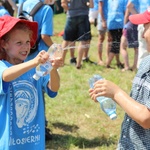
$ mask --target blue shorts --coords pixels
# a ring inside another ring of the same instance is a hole
[[[64,32],[63,39],[67,41],[86,41],[91,40],[91,30],[90,26],[89,17],[88,15],[84,15],[82,16],[68,17],[66,23],[65,29]]]
[[[131,48],[138,48],[139,44],[138,43],[138,34],[137,25],[132,24],[130,21],[124,26],[123,33],[123,34],[127,39],[128,43],[128,47]]]

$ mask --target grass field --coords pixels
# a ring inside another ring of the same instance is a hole
[[[95,103],[90,99],[88,91],[89,90],[88,79],[94,74],[100,74],[105,78],[112,81],[118,85],[123,89],[129,94],[131,88],[132,82],[135,72],[127,71],[129,72],[121,72],[121,70],[117,68],[115,69],[106,69],[106,68],[89,64],[83,64],[83,68],[80,70],[78,70],[73,66],[69,64],[69,50],[67,56],[64,67],[59,69],[61,80],[61,85],[57,98],[51,99],[46,96],[46,115],[49,122],[48,126],[52,130],[53,134],[53,140],[47,142],[46,148],[50,150],[115,150],[120,135],[120,131],[121,125],[124,115],[123,110],[117,105],[117,119],[113,121],[108,118],[100,109],[99,103]],[[56,35],[64,29],[66,14],[59,14],[54,16],[54,28],[55,36],[53,36],[53,41],[57,43],[62,43],[62,37]],[[98,39],[97,34],[97,30],[92,25],[92,33],[93,37],[91,42],[89,54],[91,60],[97,61],[97,41]],[[133,60],[133,50],[129,48],[129,55],[131,64]],[[105,44],[103,54],[105,60]],[[115,60],[111,63],[115,66]]]

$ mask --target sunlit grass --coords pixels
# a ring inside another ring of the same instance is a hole
[[[46,115],[49,122],[49,127],[53,133],[53,140],[48,142],[47,143],[47,149],[56,150],[79,150],[83,149],[90,150],[113,150],[116,148],[120,133],[121,124],[124,116],[124,111],[117,105],[117,112],[118,118],[112,122],[100,109],[99,103],[95,103],[90,99],[88,91],[89,90],[88,79],[94,74],[100,74],[105,78],[112,81],[118,85],[123,89],[129,94],[131,88],[132,82],[135,72],[121,72],[121,70],[117,68],[115,69],[106,69],[106,68],[89,64],[83,64],[83,69],[78,70],[73,66],[69,64],[69,50],[65,62],[65,66],[59,70],[60,75],[61,79],[61,85],[57,98],[51,99],[46,96]],[[65,24],[66,16],[65,14],[54,15],[54,30],[55,36],[52,38],[54,42],[58,43],[62,43],[62,37],[56,35],[63,30]],[[92,30],[93,36],[90,47],[89,55],[91,60],[97,61],[97,41],[98,39],[97,34],[97,30],[92,25]],[[130,50],[129,53],[130,62],[134,61],[133,60],[133,50]],[[105,43],[103,52],[105,61]],[[115,60],[111,63],[115,66]]]

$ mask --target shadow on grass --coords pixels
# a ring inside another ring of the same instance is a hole
[[[80,128],[78,126],[74,125],[69,125],[59,122],[51,124],[56,128],[58,128],[64,131],[69,132],[75,132]]]
[[[55,150],[68,150],[73,146],[77,147],[81,149],[88,148],[95,148],[103,146],[107,147],[118,144],[115,142],[117,141],[116,137],[108,137],[104,136],[104,135],[100,137],[96,137],[92,139],[90,139],[90,137],[85,138],[78,136],[74,136],[69,133],[65,133],[67,134],[53,134],[53,138],[52,140],[47,142],[46,144],[46,148],[48,149]],[[62,123],[54,123],[55,128],[59,128],[65,131],[68,131],[75,132],[75,128],[77,131],[78,127],[73,125],[74,126],[64,124]]]

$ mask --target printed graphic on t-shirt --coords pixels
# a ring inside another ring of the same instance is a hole
[[[16,119],[16,123],[19,129],[20,128],[21,128],[28,125],[34,118],[36,114],[38,102],[37,94],[35,89],[30,83],[26,82],[18,82],[14,84],[14,89],[15,103],[16,117],[17,121]]]
[[[10,107],[11,112],[10,126],[10,145],[16,145],[28,143],[35,143],[39,141],[40,140],[39,129],[40,129],[39,124],[35,123],[34,119],[37,114],[38,102],[37,90],[35,88],[30,82],[22,80],[23,81],[14,82],[12,86],[14,88],[10,89],[11,99],[10,104],[11,102],[11,109]],[[18,138],[14,137],[14,132],[15,134],[19,131],[20,132],[18,136],[22,138]]]

